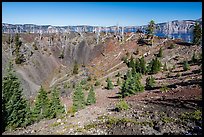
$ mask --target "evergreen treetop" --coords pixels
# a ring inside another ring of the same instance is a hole
[[[26,109],[28,106],[26,98],[23,95],[23,89],[21,88],[21,84],[18,78],[14,73],[13,68],[11,62],[9,62],[9,65],[6,74],[3,78],[2,85],[2,116],[3,122],[2,127],[3,125],[3,130],[8,129],[15,129],[16,127],[20,127],[25,126],[27,121],[26,122],[27,114]]]
[[[94,89],[92,85],[91,88],[88,94],[88,95],[87,99],[86,104],[89,105],[96,103],[96,101]]]
[[[84,108],[86,104],[85,99],[85,98],[84,94],[82,90],[82,86],[80,84],[76,86],[74,90],[73,97],[73,111],[75,112],[79,110]]]
[[[35,105],[33,111],[33,117],[35,121],[37,121],[44,118],[48,118],[50,115],[50,101],[47,95],[47,92],[43,89],[42,85],[39,90],[38,94],[35,101]]]
[[[63,112],[65,111],[63,105],[61,105],[60,98],[59,90],[55,87],[51,92],[50,108],[52,110],[49,110],[53,113],[51,113],[51,117],[55,117],[59,114],[65,113]]]
[[[193,34],[193,43],[197,45],[201,44],[201,43],[202,39],[201,41],[202,37],[202,31],[200,26],[198,22],[197,21],[194,25]]]

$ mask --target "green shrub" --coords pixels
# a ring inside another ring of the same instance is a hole
[[[16,75],[11,62],[9,62],[9,65],[6,73],[2,78],[2,116],[1,114],[2,121],[1,125],[2,127],[2,132],[5,130],[10,129],[14,129],[18,127],[24,127],[32,122],[31,120],[31,116],[30,105],[29,103],[23,95],[23,90],[21,86],[21,83],[19,79]]]
[[[161,92],[166,92],[170,89],[166,86],[168,85],[162,85],[162,87],[160,89]]]
[[[60,125],[62,123],[58,122],[54,122],[56,123],[51,124],[51,127],[56,127]]]
[[[90,85],[88,84],[87,84],[83,87],[85,90],[89,90],[90,89]]]
[[[61,103],[60,98],[60,94],[59,90],[55,87],[52,91],[51,93],[50,106],[50,112],[51,118],[53,118],[60,114],[64,113],[65,112],[64,107]]]
[[[141,74],[139,73],[134,73],[133,75],[128,71],[126,75],[126,77],[127,77],[122,85],[121,89],[121,93],[122,97],[128,96],[134,94],[138,92],[142,92],[144,91],[144,87],[141,83],[140,81],[141,79]]]
[[[186,112],[180,115],[180,118],[184,120],[190,120],[197,121],[202,120],[202,112],[199,110],[197,110],[193,112]]]
[[[155,59],[152,59],[148,66],[148,70],[150,74],[154,74],[158,73],[161,69],[162,64],[161,64],[160,60],[156,57]]]
[[[148,89],[152,89],[155,85],[156,81],[155,83],[155,78],[152,76],[148,77],[147,76],[146,83],[146,88]]]
[[[87,101],[86,100],[86,105],[90,105],[96,103],[95,93],[92,85],[91,88],[88,94]]]
[[[183,64],[183,70],[186,71],[190,69],[190,67],[188,63],[188,61],[184,61]]]
[[[133,68],[135,65],[133,56],[131,56],[129,63],[128,61],[128,66],[129,68]]]
[[[118,111],[127,110],[129,109],[129,106],[125,100],[121,99],[116,105],[116,108],[114,108]]]
[[[128,62],[128,58],[129,57],[125,56],[123,58],[122,56],[122,61],[127,64]]]
[[[33,111],[33,117],[35,121],[38,121],[44,118],[47,118],[51,116],[50,113],[51,109],[50,102],[50,98],[49,100],[48,95],[47,93],[41,85],[41,89],[40,87],[38,94],[36,98],[35,105]]]
[[[98,82],[97,80],[95,83],[95,86],[99,86],[100,84],[99,80]]]
[[[158,57],[162,57],[163,55],[163,51],[161,47],[157,56]]]
[[[83,85],[87,84],[87,80],[86,79],[82,79],[84,80],[81,80],[81,85]]]
[[[106,81],[107,83],[107,87],[106,87],[108,90],[113,89],[114,86],[113,86],[112,82],[108,77]]]
[[[73,95],[73,111],[75,112],[79,110],[80,109],[81,109],[85,108],[85,104],[86,105],[84,93],[83,93],[81,85],[78,85],[75,89]]]

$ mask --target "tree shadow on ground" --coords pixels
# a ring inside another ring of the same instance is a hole
[[[107,98],[113,99],[117,99],[122,97],[122,95],[120,91],[119,91],[115,93],[117,95],[113,96],[108,96]],[[120,90],[120,89],[119,88],[119,90]]]
[[[110,96],[107,98],[114,99],[118,99],[122,97],[119,95],[115,95],[117,96]]]
[[[177,42],[175,43],[181,45],[186,46],[190,46],[195,45],[193,43],[183,42]]]
[[[199,79],[195,80],[189,80],[185,82],[180,82],[169,85],[166,87],[170,87],[169,88],[174,85],[185,86],[194,85],[194,84],[202,86],[202,79]]]
[[[177,86],[185,86],[194,85],[198,85],[202,87],[202,79],[198,79],[196,80],[189,80],[185,82],[182,81],[182,82],[173,83],[173,84],[166,85],[166,87],[171,88],[177,88]],[[158,87],[154,87],[150,89],[149,89],[145,87],[145,90],[152,91],[150,90],[154,90],[162,88],[162,86],[156,86]]]
[[[198,107],[202,107],[202,100],[188,100],[175,98],[171,99],[160,98],[158,99],[154,99],[152,100],[148,99],[144,100],[148,102],[147,103],[155,104],[159,105],[168,106],[180,108],[195,109]]]
[[[183,69],[182,70],[172,71],[172,73],[185,72]]]

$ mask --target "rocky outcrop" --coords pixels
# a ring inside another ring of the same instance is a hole
[[[18,24],[14,25],[12,24],[2,23],[2,33],[20,33],[24,32],[29,33],[64,33],[72,31],[79,32],[118,32],[122,33],[122,29],[125,32],[135,32],[139,29],[145,31],[147,27],[147,25],[137,26],[125,26],[124,28],[117,26],[104,27],[96,26],[86,26],[88,25],[80,26],[60,26],[62,27],[56,26],[46,25],[22,24]],[[182,20],[178,21],[178,20],[161,23],[156,24],[157,28],[155,32],[156,35],[161,36],[168,36],[178,38],[182,38],[183,40],[192,39],[192,34],[193,26],[195,22],[199,22],[202,28],[202,18],[199,19],[195,20]]]

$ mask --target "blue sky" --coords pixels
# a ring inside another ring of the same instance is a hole
[[[148,23],[152,19],[157,23],[165,22],[174,20],[178,20],[197,19],[202,17],[202,2],[2,2],[2,23],[23,24],[51,25],[57,26],[78,25],[88,25],[109,26],[116,25],[117,23],[121,26],[131,26],[144,25]]]

